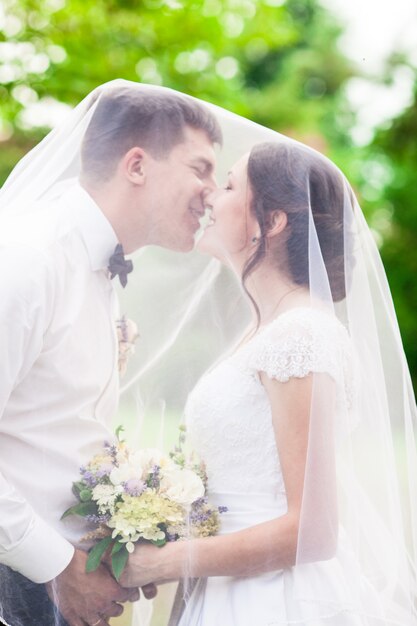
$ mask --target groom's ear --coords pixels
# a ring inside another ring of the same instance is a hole
[[[121,164],[123,170],[128,180],[134,185],[138,185],[140,186],[144,184],[146,179],[145,168],[146,155],[143,149],[137,147],[133,147],[123,157]]]

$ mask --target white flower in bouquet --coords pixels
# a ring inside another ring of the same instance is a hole
[[[177,465],[165,454],[164,454],[159,450],[155,448],[148,448],[146,449],[138,450],[131,453],[129,457],[129,462],[141,466],[146,471],[152,470],[157,465],[162,474],[177,468]]]
[[[131,462],[131,457],[128,462],[122,464],[117,467],[114,467],[110,474],[110,480],[113,485],[120,485],[126,483],[132,479],[136,479],[140,480],[143,475],[143,467],[141,463],[140,464],[136,458],[135,462]]]
[[[193,471],[186,469],[174,469],[163,475],[160,485],[160,490],[167,498],[184,506],[189,507],[194,502],[205,495],[205,488],[203,482],[200,477],[196,475]]]
[[[103,484],[97,484],[93,489],[91,499],[96,502],[101,512],[105,512],[107,509],[112,510],[114,509],[115,503],[118,496],[123,490],[122,486],[117,487],[113,485]]]

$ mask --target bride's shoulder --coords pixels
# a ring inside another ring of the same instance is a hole
[[[327,372],[339,380],[351,360],[351,347],[348,333],[344,325],[334,316],[326,311],[309,307],[298,307],[287,310],[270,323],[262,328],[246,350],[246,361],[249,366],[260,371],[264,371],[269,375],[283,382],[292,377],[302,377],[311,372]]]
[[[349,341],[349,335],[347,329],[335,315],[322,308],[314,308],[305,306],[288,309],[260,331],[259,336],[259,341],[274,340],[282,341],[286,339],[297,338],[313,339],[315,337],[327,343],[335,340],[342,341]]]

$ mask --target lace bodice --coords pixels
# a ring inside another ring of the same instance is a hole
[[[336,383],[338,401],[336,412],[347,412],[353,397],[353,366],[350,340],[347,331],[341,323],[326,313],[306,308],[296,308],[283,314],[262,329],[244,345],[225,358],[201,378],[188,399],[185,414],[190,445],[206,463],[209,482],[209,492],[262,492],[274,494],[285,493],[273,429],[270,404],[265,389],[260,380],[259,372],[265,372],[270,377],[284,383],[293,377],[301,378],[312,372],[328,373]]]

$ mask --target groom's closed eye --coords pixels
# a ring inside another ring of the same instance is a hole
[[[203,178],[206,176],[206,172],[205,168],[197,167],[198,166],[193,166],[193,168],[196,173],[199,177]]]
[[[214,170],[214,166],[211,162],[203,158],[199,158],[199,159],[193,162],[191,166],[197,173],[197,174],[203,178],[208,176],[212,174]]]

